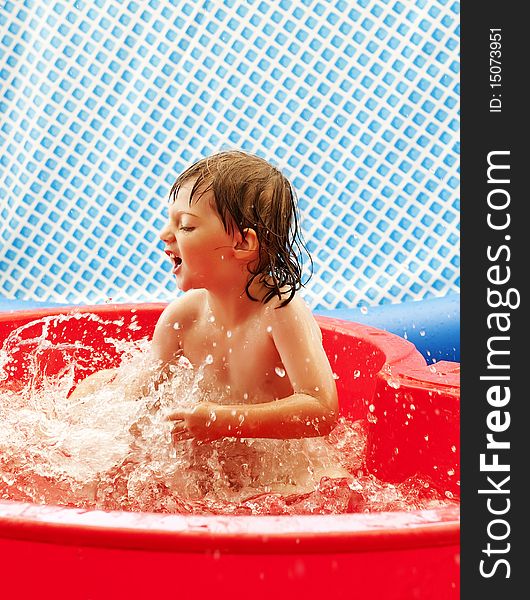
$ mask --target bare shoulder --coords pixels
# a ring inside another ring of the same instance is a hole
[[[305,302],[300,296],[296,295],[286,306],[280,306],[280,300],[275,300],[273,305],[270,306],[268,313],[268,318],[272,327],[278,331],[278,329],[293,333],[301,330],[305,330],[313,336],[321,338],[321,334],[320,329],[310,309]]]
[[[170,303],[161,314],[156,325],[153,336],[152,345],[155,356],[165,363],[172,361],[182,350],[184,339],[188,331],[192,329],[193,325],[204,311],[206,303],[206,290],[198,290],[190,290]]]
[[[168,304],[160,316],[158,324],[162,326],[169,326],[175,329],[183,327],[196,320],[205,309],[206,303],[206,291],[202,289],[191,290],[180,296]]]

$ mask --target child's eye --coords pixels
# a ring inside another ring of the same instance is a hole
[[[194,227],[187,227],[181,226],[179,229],[180,231],[189,232],[193,231],[196,228]]]

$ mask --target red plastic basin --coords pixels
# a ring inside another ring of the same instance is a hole
[[[324,594],[330,598],[441,599],[459,597],[459,509],[454,505],[435,510],[318,516],[189,516],[141,513],[91,511],[0,501],[0,562],[4,576],[0,585],[2,598],[130,599],[134,598],[321,598]],[[361,420],[370,414],[367,463],[371,471],[384,481],[399,482],[413,475],[427,476],[436,488],[449,497],[459,497],[459,364],[446,362],[429,367],[411,343],[392,334],[364,325],[319,317],[325,347],[337,380],[342,415]],[[84,319],[50,323],[48,338],[55,342],[81,339],[100,349],[106,336],[136,339],[151,335],[164,304],[86,306],[69,311],[53,309],[0,314],[0,340],[4,340],[13,329],[52,314],[90,312],[113,321],[103,332],[97,330],[98,323]],[[62,368],[60,357],[52,351],[38,355],[41,366],[49,375]],[[32,350],[24,347],[9,368],[10,380],[24,377],[24,353]],[[109,344],[108,358],[93,366],[85,356],[88,371],[111,366],[116,358]],[[38,322],[27,329],[28,338],[39,333]]]

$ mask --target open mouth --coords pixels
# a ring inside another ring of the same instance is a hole
[[[182,259],[178,256],[169,250],[165,250],[165,252],[171,259],[174,265],[172,271],[174,273],[176,273],[182,263]]]

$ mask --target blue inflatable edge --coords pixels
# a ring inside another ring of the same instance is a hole
[[[434,298],[397,304],[388,304],[365,308],[322,310],[315,311],[315,314],[361,323],[385,330],[400,336],[414,344],[430,365],[441,360],[460,362],[460,294],[453,294],[440,298]]]
[[[324,310],[314,310],[315,314],[364,324],[388,331],[406,339],[413,343],[429,365],[442,360],[460,362],[460,294],[452,294],[441,298],[434,298],[397,304],[388,304],[365,308],[359,308]],[[70,305],[46,302],[0,299],[0,312],[66,306]]]

